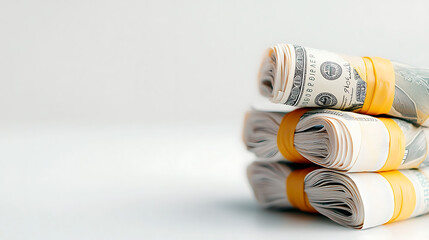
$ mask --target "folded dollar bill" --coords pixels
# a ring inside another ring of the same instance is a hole
[[[300,163],[314,163],[324,167],[352,172],[373,171],[384,171],[396,169],[403,169],[429,166],[429,129],[424,127],[414,125],[404,120],[393,118],[376,117],[345,111],[326,109],[298,109],[288,113],[252,111],[247,113],[243,133],[243,138],[248,150],[254,152],[258,158],[266,160],[285,160]]]
[[[429,167],[419,169],[401,170],[395,170],[378,173],[348,173],[327,169],[295,169],[286,163],[259,161],[251,164],[248,168],[248,178],[258,202],[264,207],[275,208],[289,208],[296,207],[304,211],[316,211],[338,223],[345,226],[358,229],[364,229],[429,213]]]
[[[288,44],[279,44],[269,49],[264,57],[259,76],[259,88],[261,93],[273,102],[300,107],[313,107],[330,108],[358,112],[373,115],[386,114],[405,119],[422,125],[429,126],[429,69],[412,67],[378,57],[352,57],[321,50]]]

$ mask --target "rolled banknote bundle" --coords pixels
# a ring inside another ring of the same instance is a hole
[[[248,150],[254,152],[259,158],[267,160],[285,160],[298,163],[314,163],[324,167],[352,172],[373,171],[382,171],[422,167],[429,165],[428,151],[429,147],[429,128],[419,127],[401,119],[376,117],[350,112],[326,109],[298,109],[287,114],[270,112],[263,112],[253,111],[248,113],[244,125],[243,138]]]
[[[247,172],[248,179],[256,198],[260,205],[266,208],[275,208],[279,209],[296,208],[308,212],[316,212],[314,208],[309,204],[308,199],[304,191],[304,179],[307,174],[315,169],[315,167],[305,168],[294,165],[278,162],[255,161],[248,167]]]
[[[397,170],[375,173],[347,173],[326,169],[319,169],[311,172],[305,178],[305,191],[308,197],[310,204],[321,214],[342,225],[358,229],[364,229],[425,214],[429,212],[429,167],[419,169]]]
[[[378,57],[352,57],[325,51],[288,44],[279,44],[269,49],[264,57],[258,78],[259,87],[261,94],[269,98],[272,102],[299,107],[316,107],[337,109],[349,111],[355,111],[366,114],[373,115],[385,114],[408,120],[421,125],[429,126],[429,69],[412,67]]]
[[[364,229],[429,213],[429,167],[419,169],[395,170],[377,173],[348,173],[327,169],[304,168],[292,170],[291,166],[285,163],[275,162],[255,162],[248,167],[248,178],[258,201],[263,207],[276,208],[289,208],[296,207],[304,211],[317,212],[344,226],[359,229]],[[291,201],[291,196],[300,196]],[[289,192],[293,188],[295,192]]]

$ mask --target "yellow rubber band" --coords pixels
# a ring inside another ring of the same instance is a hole
[[[383,167],[377,171],[385,171],[398,169],[402,162],[405,152],[405,138],[403,133],[401,129],[395,121],[389,118],[377,118],[382,121],[386,127],[389,133],[389,150],[387,159]]]
[[[294,141],[295,129],[302,115],[310,109],[301,108],[303,109],[298,109],[288,113],[284,116],[280,124],[279,129],[277,135],[277,144],[279,151],[287,160],[298,163],[310,163],[310,161],[305,158],[295,149],[294,145]]]
[[[360,112],[363,113],[373,115],[385,114],[389,112],[392,106],[394,98],[395,88],[395,78],[394,69],[391,61],[383,58],[377,57],[363,57],[364,62],[366,67],[367,79],[367,91],[365,99],[364,104]]]
[[[297,208],[302,211],[308,212],[312,212],[316,213],[317,212],[310,204],[307,195],[304,190],[304,179],[308,173],[316,169],[316,167],[307,168],[295,170],[290,173],[286,180],[286,193],[290,203],[293,207]]]
[[[366,88],[366,94],[364,103],[362,109],[359,111],[362,113],[367,113],[372,102],[373,96],[374,96],[375,86],[375,78],[373,66],[371,61],[367,58],[362,58],[364,62],[366,75],[365,74]]]
[[[413,212],[415,208],[416,204],[416,194],[415,189],[411,181],[403,174],[399,171],[395,170],[396,171],[391,171],[378,173],[381,175],[388,181],[392,189],[394,197],[394,210],[393,214],[391,218],[387,223],[401,220],[409,218]]]

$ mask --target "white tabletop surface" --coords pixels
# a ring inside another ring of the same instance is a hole
[[[71,125],[57,126],[42,126],[10,126],[1,128],[0,203],[0,236],[4,239],[263,239],[339,239],[429,239],[429,215],[363,231],[347,229],[321,216],[301,213],[296,211],[277,212],[261,209],[255,201],[245,178],[245,168],[253,156],[245,151],[240,139],[240,128],[227,125],[205,126],[118,125],[84,126]]]

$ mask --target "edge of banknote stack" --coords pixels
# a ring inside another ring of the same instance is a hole
[[[297,107],[293,112],[273,112],[261,110],[252,110],[246,113],[243,129],[243,141],[247,149],[256,156],[256,160],[247,167],[247,176],[257,201],[263,208],[282,209],[298,209],[305,212],[321,214],[341,225],[357,229],[365,229],[422,215],[429,212],[429,119],[429,69],[409,66],[378,57],[355,57],[289,44],[279,44],[270,48],[264,56],[258,78],[259,92],[274,104],[282,104]]]

